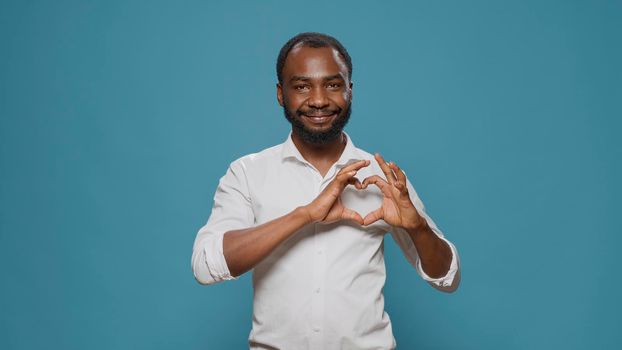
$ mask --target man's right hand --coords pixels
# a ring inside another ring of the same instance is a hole
[[[341,220],[352,220],[362,225],[364,222],[360,214],[350,209],[343,206],[340,198],[341,194],[347,185],[354,185],[358,190],[363,188],[359,180],[354,177],[358,170],[371,164],[369,160],[361,160],[345,167],[340,170],[335,177],[317,197],[309,204],[303,207],[312,222],[332,223]]]

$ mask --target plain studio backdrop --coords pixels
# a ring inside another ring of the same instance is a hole
[[[462,284],[454,295],[436,292],[417,275],[390,237],[386,236],[386,305],[399,349],[608,349],[622,342],[619,261],[620,236],[622,77],[622,3],[618,1],[302,1],[168,1],[2,1],[0,14],[0,349],[244,349],[251,326],[252,287],[249,273],[235,281],[202,287],[193,278],[190,261],[195,233],[208,220],[217,183],[233,159],[285,141],[289,128],[275,95],[275,60],[282,44],[301,31],[327,32],[341,40],[353,57],[353,114],[346,129],[357,146],[397,162],[405,169],[431,215],[461,253]]]

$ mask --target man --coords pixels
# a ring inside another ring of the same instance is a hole
[[[457,288],[460,277],[459,259],[455,247],[444,236],[427,214],[412,185],[398,165],[356,148],[347,134],[342,130],[350,118],[352,94],[352,63],[346,49],[334,38],[320,33],[302,33],[289,40],[281,49],[277,63],[277,99],[293,128],[284,143],[235,160],[221,179],[214,198],[214,206],[207,224],[199,230],[193,247],[192,264],[194,276],[201,285],[234,279],[252,269],[254,294],[252,329],[248,338],[251,349],[393,349],[396,345],[388,315],[384,310],[383,288],[385,281],[383,246],[384,234],[389,231],[419,275],[437,289],[451,293]]]

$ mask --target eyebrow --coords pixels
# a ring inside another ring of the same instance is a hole
[[[325,82],[326,81],[338,79],[343,79],[341,75],[339,74],[335,74],[335,75],[324,77]]]
[[[313,80],[309,77],[303,76],[293,76],[290,80],[290,82],[297,81],[308,81]],[[323,77],[324,82],[325,81],[328,81],[336,79],[340,79],[343,80],[342,76],[340,74],[336,74],[334,75]]]

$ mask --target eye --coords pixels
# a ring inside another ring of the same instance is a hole
[[[341,84],[339,83],[329,83],[328,86],[328,88],[335,89],[337,89],[341,87]]]
[[[308,86],[304,85],[295,85],[294,88],[296,91],[302,91],[308,88]]]

